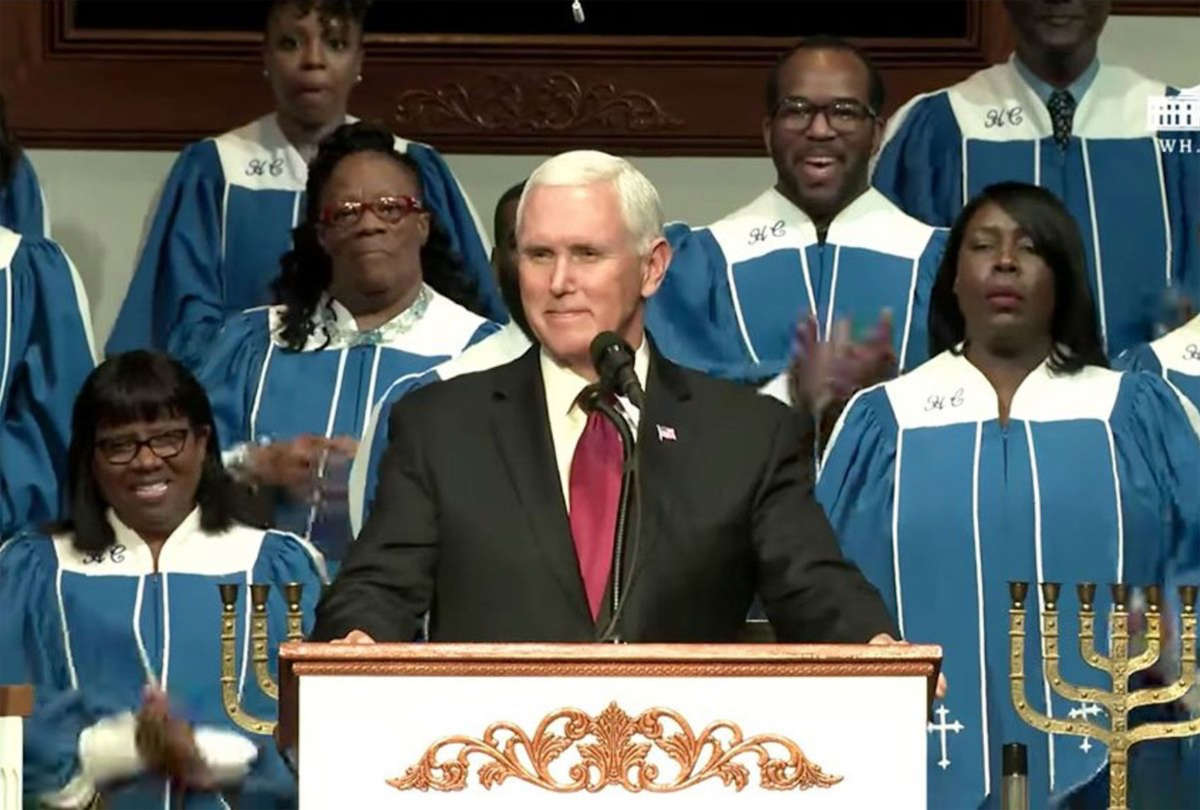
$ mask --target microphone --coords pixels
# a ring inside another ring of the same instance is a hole
[[[634,354],[628,343],[613,331],[605,331],[598,334],[593,340],[590,346],[590,356],[603,388],[607,391],[624,396],[640,409],[645,409],[644,394],[634,368]]]
[[[608,393],[602,384],[596,383],[587,387],[581,397],[580,404],[586,412],[599,411],[617,428],[622,444],[623,466],[611,562],[611,584],[610,617],[603,630],[597,633],[596,641],[604,643],[620,643],[621,639],[616,630],[625,605],[624,590],[632,578],[624,565],[626,557],[625,547],[628,539],[632,548],[630,555],[631,565],[636,562],[639,543],[640,519],[639,477],[635,439],[629,423],[614,404],[607,400]]]
[[[1029,804],[1027,757],[1027,750],[1025,745],[1018,743],[1007,743],[1002,746],[1002,777],[1000,806],[1002,810],[1028,810]]]

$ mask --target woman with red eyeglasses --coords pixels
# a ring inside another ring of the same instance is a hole
[[[420,176],[411,159],[395,150],[390,132],[361,122],[341,126],[322,142],[308,172],[305,219],[293,232],[294,247],[281,260],[282,272],[273,285],[278,304],[248,311],[227,322],[199,376],[212,398],[220,441],[232,471],[270,496],[275,526],[310,538],[334,571],[351,536],[344,506],[345,474],[374,405],[389,394],[430,381],[429,371],[499,327],[471,311],[478,289],[450,247],[445,232],[424,203]]]

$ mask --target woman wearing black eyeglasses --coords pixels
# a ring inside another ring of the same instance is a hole
[[[345,483],[336,471],[345,472],[375,404],[387,395],[428,381],[427,372],[499,327],[472,312],[478,292],[433,214],[425,207],[421,178],[412,159],[395,151],[390,132],[362,122],[341,126],[324,141],[309,168],[305,217],[293,234],[294,248],[282,257],[282,272],[274,286],[279,305],[249,311],[228,321],[200,375],[213,402],[220,440],[237,475],[278,495],[274,525],[311,538],[335,569],[351,533],[344,507]]]
[[[19,535],[0,549],[0,683],[33,683],[38,702],[26,728],[24,769],[27,806],[90,808],[98,796],[107,809],[157,807],[228,808],[221,794],[236,794],[246,807],[294,807],[296,788],[271,739],[234,731],[221,702],[219,646],[221,630],[217,583],[271,583],[268,648],[273,652],[286,631],[282,584],[304,583],[305,630],[320,588],[319,558],[292,536],[251,527],[237,520],[233,485],[222,465],[208,400],[199,384],[180,364],[164,355],[139,350],[111,358],[90,373],[75,403],[68,457],[68,520],[42,533]],[[276,709],[251,676],[238,683],[243,706],[254,715],[270,718]],[[238,671],[244,674],[249,650],[244,613],[238,620]]]

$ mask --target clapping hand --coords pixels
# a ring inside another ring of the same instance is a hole
[[[137,716],[136,743],[140,755],[149,769],[168,777],[180,784],[200,790],[213,789],[214,780],[195,743],[191,724],[171,712],[166,694],[156,687],[148,686],[143,695],[143,704]]]
[[[859,389],[894,377],[897,369],[896,355],[892,347],[892,320],[890,311],[885,309],[866,340],[857,343],[851,338],[849,322],[844,319],[837,321],[826,340],[819,340],[817,322],[811,315],[798,325],[793,356],[788,375],[789,389],[793,404],[806,410],[818,419],[832,404],[844,402]]]
[[[357,450],[357,441],[347,436],[325,437],[308,434],[287,440],[249,448],[246,468],[254,484],[284,488],[297,502],[309,503],[317,500],[343,498],[347,495],[344,491],[327,491],[321,487],[320,472],[328,464],[349,464]]]

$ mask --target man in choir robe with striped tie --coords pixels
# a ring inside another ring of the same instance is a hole
[[[1045,187],[1062,200],[1075,219],[1084,240],[1088,279],[1106,352],[1112,358],[1129,347],[1153,339],[1168,287],[1177,287],[1194,301],[1200,291],[1200,131],[1159,131],[1153,105],[1179,93],[1174,87],[1097,59],[1097,44],[1110,10],[1109,0],[1005,0],[1016,41],[1015,53],[1005,62],[979,71],[958,84],[913,98],[890,118],[872,184],[912,216],[939,226],[949,226],[963,206],[989,184],[1011,180]]]

